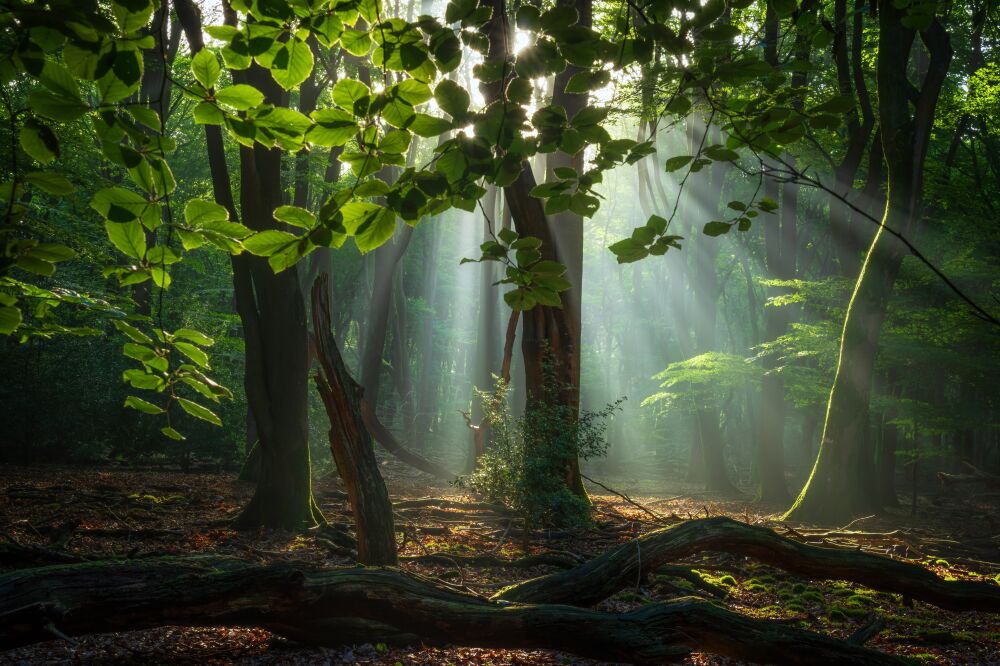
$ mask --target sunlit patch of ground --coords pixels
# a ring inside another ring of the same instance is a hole
[[[1000,575],[997,508],[970,497],[922,505],[915,518],[904,509],[838,529],[781,524],[777,507],[762,507],[743,500],[720,500],[681,485],[673,494],[631,496],[636,504],[604,491],[594,494],[595,524],[592,529],[523,532],[517,522],[471,507],[397,509],[397,523],[405,526],[400,542],[403,557],[442,552],[451,556],[487,554],[506,559],[546,553],[565,558],[588,557],[657,527],[657,522],[724,514],[814,543],[857,547],[926,565],[945,577],[984,579]],[[8,467],[0,472],[0,532],[7,539],[91,557],[134,557],[150,554],[218,553],[269,561],[300,561],[333,566],[351,563],[312,533],[235,532],[227,524],[252,493],[252,485],[235,481],[232,474],[192,474],[151,470]],[[733,610],[845,638],[876,616],[884,618],[887,626],[867,645],[924,664],[1000,664],[1000,617],[979,613],[957,614],[843,582],[803,580],[743,558],[706,553],[682,562],[728,594],[722,603]],[[98,663],[103,664],[441,664],[598,664],[551,651],[499,650],[416,646],[396,649],[381,645],[346,646],[335,650],[297,645],[255,628],[170,628],[82,637],[75,643],[56,641],[0,654],[0,664]],[[404,562],[401,566],[470,593],[488,595],[506,585],[555,570],[548,566],[483,568],[464,565],[457,558],[449,563]],[[657,574],[599,604],[600,609],[619,613],[646,604],[705,592],[676,577]],[[464,500],[457,488],[426,482],[393,464],[383,465],[394,500],[432,496]],[[332,523],[350,523],[350,515],[335,481],[328,478],[316,482],[317,500]],[[739,664],[719,657],[695,654],[690,664]],[[605,482],[618,490],[629,488],[621,479]]]

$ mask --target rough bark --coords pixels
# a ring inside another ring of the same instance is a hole
[[[841,522],[854,514],[878,508],[873,476],[874,458],[869,433],[869,403],[879,335],[893,289],[906,249],[885,231],[886,226],[909,237],[918,231],[921,209],[923,170],[938,98],[952,55],[948,34],[936,19],[921,36],[930,53],[926,76],[915,94],[908,78],[911,48],[917,33],[902,24],[906,10],[896,8],[890,0],[879,1],[879,43],[877,67],[881,137],[888,170],[889,193],[882,223],[875,235],[861,269],[845,317],[838,364],[830,397],[820,449],[812,474],[786,517],[807,521]]]
[[[288,564],[262,565],[213,555],[134,562],[103,562],[25,570],[0,576],[0,650],[69,636],[167,626],[257,626],[298,642],[331,646],[367,642],[400,645],[422,643],[493,647],[558,649],[586,658],[647,664],[686,661],[692,651],[708,651],[739,659],[778,664],[855,663],[862,666],[902,663],[894,657],[784,624],[748,618],[705,602],[686,599],[666,604],[652,604],[628,613],[605,613],[567,606],[499,604],[432,585],[427,580],[393,569],[346,568],[324,569]]]
[[[987,582],[945,580],[923,567],[856,550],[812,546],[780,536],[772,530],[739,522],[725,516],[687,521],[651,532],[636,540],[618,546],[574,569],[537,578],[506,588],[497,594],[496,598],[523,603],[566,603],[585,606],[597,603],[619,591],[635,584],[660,566],[704,551],[723,552],[755,559],[793,574],[816,579],[846,580],[884,591],[896,593],[950,610],[1000,612],[1000,586]]]
[[[324,275],[317,279],[312,288],[313,323],[317,355],[321,369],[314,377],[330,421],[329,442],[337,468],[346,488],[355,523],[358,545],[358,558],[361,563],[371,565],[396,565],[397,555],[392,506],[374,454],[373,442],[362,416],[363,390],[348,373],[330,328],[330,313],[328,276]]]

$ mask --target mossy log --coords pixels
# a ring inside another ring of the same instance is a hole
[[[725,516],[688,521],[651,532],[635,540],[622,544],[575,568],[530,580],[504,589],[495,596],[499,599],[528,603],[565,603],[583,606],[592,605],[632,585],[660,567],[685,557],[707,551],[720,552],[753,558],[764,563],[807,578],[845,580],[883,591],[897,593],[953,611],[977,611],[1000,612],[1000,586],[987,582],[945,580],[923,567],[856,550],[812,546],[780,536],[772,530],[739,522]]]
[[[363,568],[313,568],[287,563],[265,565],[211,555],[121,562],[100,562],[27,569],[0,576],[0,649],[9,649],[62,636],[173,626],[258,626],[295,641],[330,646],[368,642],[452,644],[500,648],[557,649],[590,658],[638,663],[661,663],[685,660],[691,651],[705,651],[758,662],[785,664],[852,663],[859,665],[899,664],[895,657],[780,623],[748,618],[708,603],[688,599],[666,604],[652,604],[628,613],[614,614],[568,606],[505,604],[461,594],[395,569]]]

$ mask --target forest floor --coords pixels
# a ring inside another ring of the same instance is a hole
[[[402,526],[401,567],[475,594],[488,595],[509,584],[557,570],[550,566],[480,567],[460,561],[461,556],[483,554],[512,561],[530,554],[548,553],[569,562],[580,561],[656,527],[683,519],[720,515],[774,528],[781,534],[813,543],[856,547],[925,565],[943,576],[977,579],[1000,577],[1000,515],[995,504],[971,494],[944,495],[922,503],[915,517],[905,508],[833,530],[782,524],[776,509],[737,500],[722,500],[693,491],[658,497],[644,495],[631,498],[643,509],[594,485],[595,525],[589,529],[523,533],[515,522],[482,507],[397,507],[396,522]],[[237,482],[233,475],[113,468],[0,467],[0,539],[61,550],[92,558],[214,552],[263,561],[297,561],[335,566],[351,563],[341,550],[317,533],[235,532],[227,522],[252,493],[252,484]],[[725,593],[724,604],[732,610],[762,618],[778,619],[833,636],[846,637],[878,615],[886,626],[866,645],[923,664],[1000,664],[1000,617],[983,613],[953,613],[844,582],[803,580],[744,558],[707,553],[681,563]],[[368,644],[333,649],[302,646],[274,636],[262,629],[170,628],[101,635],[35,645],[0,654],[0,664],[354,664],[597,664],[558,652],[414,646],[402,649]],[[597,608],[618,613],[654,601],[708,593],[679,578],[659,574],[601,603]],[[457,488],[420,479],[392,463],[383,465],[394,502],[430,496],[471,503]],[[351,519],[337,482],[328,478],[315,482],[316,497],[329,520],[346,523]],[[691,664],[741,664],[712,655],[693,654]],[[451,557],[431,562],[407,559],[436,553]]]

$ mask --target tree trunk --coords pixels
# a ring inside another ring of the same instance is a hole
[[[901,24],[906,10],[896,8],[890,0],[879,1],[880,30],[877,69],[881,137],[888,170],[889,194],[883,221],[873,239],[847,309],[837,367],[818,456],[810,478],[786,516],[795,520],[841,522],[854,514],[878,508],[873,479],[874,457],[869,436],[869,399],[880,330],[904,253],[903,246],[884,231],[888,227],[910,237],[917,231],[920,212],[923,167],[938,97],[952,54],[947,33],[936,19],[922,36],[932,56],[927,75],[915,97],[915,114],[910,112],[911,85],[906,77],[915,32]]]
[[[687,599],[665,604],[652,604],[627,613],[608,613],[566,606],[500,604],[432,585],[426,580],[395,569],[351,568],[328,569],[292,564],[258,564],[222,557],[202,556],[138,561],[91,563],[24,570],[0,576],[0,649],[10,649],[63,636],[175,626],[258,626],[296,642],[333,647],[364,642],[403,645],[424,643],[503,648],[554,649],[597,660],[648,664],[687,661],[692,651],[709,651],[737,659],[779,664],[853,663],[862,666],[903,663],[894,657],[782,623],[748,618],[708,603]]]
[[[578,416],[580,401],[580,322],[572,301],[571,289],[561,293],[562,307],[536,306],[522,316],[522,346],[527,394],[526,411],[530,412],[533,404],[547,394],[554,394],[574,422]],[[542,259],[557,261],[569,267],[574,261],[576,250],[561,257],[556,233],[546,216],[541,201],[529,194],[537,184],[529,163],[525,163],[516,181],[503,189],[505,200],[510,208],[516,230],[522,237],[531,236],[540,239]],[[488,0],[493,12],[491,20],[484,29],[491,39],[487,60],[506,60],[511,45],[507,43],[507,36],[514,34],[507,27],[506,4],[504,0]],[[572,493],[589,502],[589,498],[580,475],[578,458],[574,457],[565,461],[566,484]],[[481,88],[487,103],[500,103],[502,92],[500,85],[482,84]],[[584,8],[580,17],[589,18],[586,0],[580,0]],[[546,372],[546,366],[550,366],[553,372]]]
[[[325,274],[317,279],[312,288],[313,324],[317,355],[321,368],[315,377],[317,386],[330,420],[329,441],[331,450],[339,473],[345,485],[354,517],[358,546],[358,559],[362,564],[396,566],[397,554],[392,506],[374,454],[373,442],[362,415],[363,390],[348,373],[330,327],[330,312],[328,278]]]
[[[317,524],[323,518],[312,496],[307,420],[308,348],[304,305],[295,266],[275,276],[266,259],[242,254],[231,258],[237,310],[242,323],[245,347],[245,383],[247,398],[258,432],[262,468],[255,494],[235,523],[241,528],[266,527],[297,529]],[[246,214],[242,222],[255,231],[278,227],[271,213],[281,202],[281,151],[241,147],[241,208]],[[234,202],[220,127],[205,124],[207,150],[215,201],[227,209],[232,220],[239,219]],[[174,6],[193,54],[203,49],[200,15],[192,0],[174,0]],[[272,101],[280,101],[281,93],[267,71],[257,66],[234,74],[234,80],[256,86]]]

